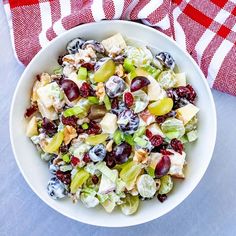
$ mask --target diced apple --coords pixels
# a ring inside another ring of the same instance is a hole
[[[165,135],[164,134],[157,123],[154,123],[150,125],[146,128],[149,130],[150,130],[153,135],[159,135],[163,137],[164,139],[165,137]]]
[[[55,95],[59,97],[60,91],[59,85],[55,82],[53,82],[37,89],[37,94],[39,98],[45,107],[48,108],[52,106],[53,104]]]
[[[183,171],[185,163],[186,163],[185,159],[186,157],[186,153],[184,152],[181,154],[172,150],[173,149],[166,149],[169,151],[173,153],[175,155],[170,155],[171,166],[168,174],[169,174],[174,177],[179,178],[185,178]]]
[[[117,125],[117,116],[114,114],[110,113],[106,113],[106,114],[101,121],[100,124],[103,131],[105,133],[113,134],[116,130],[118,126]]]
[[[149,99],[149,100],[154,101],[155,101],[162,98],[161,95],[162,93],[161,88],[159,84],[152,76],[148,76],[148,81],[149,79],[150,83],[147,87],[147,92]]]
[[[115,53],[116,51],[120,51],[124,49],[126,47],[126,43],[121,34],[119,33],[118,33],[114,35],[113,36],[106,39],[101,42],[105,49],[108,53]]]
[[[45,107],[40,100],[37,100],[38,108],[42,116],[47,118],[51,120],[55,120],[58,119],[58,115],[56,111],[52,107],[48,108]]]
[[[186,76],[185,72],[181,73],[178,73],[175,75],[176,83],[174,87],[185,86],[186,86],[187,82],[186,84]]]
[[[184,124],[186,124],[198,113],[199,109],[199,108],[190,103],[188,104],[183,107],[179,108],[176,110],[177,114],[177,118],[183,121]]]
[[[27,126],[26,133],[27,136],[30,137],[37,135],[38,135],[37,122],[36,118],[34,115],[30,120]]]
[[[99,191],[97,191],[101,194],[106,194],[114,190],[115,190],[116,186],[116,183],[114,182],[106,176],[107,175],[102,174],[101,180],[99,188]],[[112,170],[112,173],[113,171],[116,175],[118,179],[118,174],[117,170]]]
[[[111,199],[108,199],[102,203],[101,204],[104,208],[106,212],[111,213],[114,209],[116,205],[116,203],[115,202],[110,200]]]
[[[155,122],[155,116],[150,113],[148,109],[147,109],[143,111],[139,114],[139,115],[142,120],[146,125],[150,125],[150,124]]]

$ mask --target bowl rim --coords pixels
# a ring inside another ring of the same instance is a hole
[[[16,161],[18,167],[25,180],[30,187],[37,196],[45,203],[51,208],[63,215],[67,217],[76,221],[90,225],[98,226],[103,227],[125,227],[137,225],[145,223],[156,219],[163,216],[171,211],[183,202],[192,192],[198,185],[205,174],[206,171],[212,158],[216,140],[217,128],[217,120],[215,104],[214,102],[212,93],[203,73],[193,58],[189,54],[189,53],[179,46],[176,41],[171,38],[163,33],[149,26],[142,24],[130,21],[122,20],[103,20],[98,22],[93,22],[80,25],[66,31],[59,35],[48,43],[45,47],[40,50],[26,67],[21,76],[14,91],[14,94],[12,98],[9,119],[9,129],[11,146],[13,151],[14,157]],[[44,51],[58,40],[73,31],[79,31],[79,29],[95,24],[99,25],[116,23],[120,24],[129,25],[135,27],[137,26],[150,31],[154,32],[160,36],[164,38],[180,50],[191,62],[200,75],[210,99],[208,102],[211,107],[213,112],[212,117],[213,130],[211,138],[212,140],[210,150],[210,156],[201,175],[195,178],[195,181],[184,196],[180,198],[173,204],[171,208],[166,210],[159,216],[151,215],[148,217],[131,224],[129,223],[124,223],[117,225],[114,224],[110,225],[103,224],[99,224],[95,222],[88,222],[87,220],[79,219],[75,217],[61,211],[51,204],[44,199],[30,182],[29,178],[27,178],[20,163],[13,140],[14,134],[12,127],[13,125],[13,121],[14,105],[16,98],[20,85],[24,81],[23,79],[28,73],[29,69],[34,62]]]

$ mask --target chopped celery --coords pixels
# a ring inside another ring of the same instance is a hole
[[[54,136],[51,141],[51,142],[47,144],[44,148],[44,151],[49,153],[53,153],[57,151],[62,143],[63,142],[64,134],[62,131],[60,132],[59,132],[55,135]]]
[[[183,144],[186,143],[190,142],[189,141],[187,137],[187,135],[185,135],[180,138],[179,139]]]
[[[63,70],[62,67],[60,67],[55,69],[54,68],[53,73],[56,75],[61,75]]]
[[[139,197],[137,196],[133,196],[129,194],[127,194],[125,200],[125,202],[124,203],[120,205],[121,211],[126,215],[130,215],[134,214],[137,210],[139,206]]]
[[[148,142],[144,139],[139,137],[135,137],[137,138],[134,138],[134,142],[139,146],[143,148],[147,146]]]
[[[134,141],[132,135],[128,134],[123,134],[124,138],[124,141],[131,145],[132,147],[134,145]]]
[[[122,142],[123,138],[122,137],[122,132],[118,129],[117,129],[114,134],[113,138],[115,143],[118,145]]]
[[[136,132],[134,133],[133,138],[139,137],[143,135],[144,135],[145,131],[146,131],[146,127],[144,126],[140,126]]]
[[[62,160],[67,163],[71,162],[70,161],[70,157],[69,154],[65,154],[62,156]]]
[[[74,106],[74,107],[66,109],[64,112],[64,116],[67,117],[75,115],[77,115],[84,112],[84,108],[83,110],[80,106]]]
[[[159,190],[159,194],[165,194],[169,193],[172,189],[173,187],[173,183],[172,179],[170,175],[166,175],[162,177],[161,178],[161,184]]]
[[[197,130],[193,130],[187,133],[187,135],[188,141],[191,142],[195,141],[198,137]]]
[[[107,111],[108,109],[108,111],[111,110],[111,103],[109,98],[106,94],[104,97],[104,103]]]
[[[109,135],[107,134],[100,134],[96,135],[91,135],[86,138],[85,142],[90,145],[96,145],[102,143],[106,140]]]
[[[161,70],[158,69],[150,65],[146,65],[142,67],[142,68],[155,78],[160,74]]]
[[[93,96],[89,96],[88,99],[88,101],[92,104],[99,104],[99,99],[97,97]]]
[[[134,187],[136,180],[142,169],[142,165],[137,163],[133,161],[129,162],[125,165],[123,167],[120,173],[120,178],[125,182],[126,186],[127,189],[130,190]]]
[[[78,171],[73,178],[70,186],[71,193],[76,193],[76,192],[79,188],[80,187],[82,186],[84,182],[86,182],[90,175],[89,174],[89,173],[82,169]]]
[[[131,72],[135,70],[135,67],[130,59],[126,58],[124,61],[123,68],[124,66],[124,68],[127,72]]]
[[[88,129],[89,127],[88,123],[83,123],[82,125],[82,129]]]
[[[101,162],[97,164],[96,163],[96,168],[103,174],[108,178],[114,183],[115,183],[117,179],[117,175],[114,171],[107,167],[105,162]]]
[[[82,80],[86,80],[88,73],[87,72],[87,68],[83,67],[80,67],[77,74],[77,79]]]

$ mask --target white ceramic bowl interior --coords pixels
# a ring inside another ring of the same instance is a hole
[[[118,227],[134,225],[146,222],[157,218],[170,211],[183,201],[192,191],[197,185],[204,174],[211,159],[214,147],[216,135],[216,115],[215,108],[211,92],[202,73],[197,65],[192,58],[177,45],[173,40],[156,30],[137,23],[122,21],[104,21],[97,23],[92,23],[79,26],[61,35],[55,39],[45,48],[38,53],[25,70],[17,85],[12,103],[10,117],[10,131],[11,141],[16,161],[25,179],[35,193],[46,203],[57,211],[73,219],[86,223],[101,226]],[[46,190],[46,186],[50,176],[48,171],[47,164],[41,160],[34,146],[31,142],[25,135],[26,122],[24,118],[24,113],[29,104],[31,89],[36,75],[42,72],[51,72],[57,65],[57,59],[65,50],[66,45],[68,41],[78,36],[87,39],[95,39],[99,41],[113,35],[119,31],[125,38],[140,42],[152,48],[156,48],[160,50],[170,52],[175,59],[180,71],[186,72],[188,80],[193,86],[197,92],[198,96],[197,104],[200,108],[199,117],[199,139],[187,151],[187,158],[188,166],[186,172],[186,179],[183,181],[177,181],[174,189],[169,196],[167,201],[162,204],[155,198],[152,200],[142,202],[138,212],[132,216],[124,216],[119,209],[110,214],[106,213],[102,207],[88,209],[80,203],[73,205],[70,199],[59,201],[55,201],[49,197]]]

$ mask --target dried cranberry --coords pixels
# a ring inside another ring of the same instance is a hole
[[[195,91],[191,85],[189,84],[186,86],[189,90],[188,99],[190,102],[194,102],[195,99],[197,95]]]
[[[162,155],[169,155],[167,156],[172,155],[173,155],[173,153],[167,150],[163,149],[161,149],[160,152]]]
[[[106,164],[109,168],[113,168],[116,164],[115,157],[114,156],[114,152],[109,152],[104,160],[105,160]]]
[[[94,70],[94,66],[96,66],[92,63],[84,63],[80,66],[87,68],[86,69],[90,71]]]
[[[147,139],[151,139],[153,135],[151,131],[148,129],[146,131],[146,136],[149,138]]]
[[[80,126],[76,128],[76,130],[77,134],[81,134],[85,132],[85,130]]]
[[[134,101],[134,99],[132,93],[128,92],[127,91],[124,95],[124,101],[126,105],[126,106],[131,107],[133,105]]]
[[[88,135],[93,134],[98,134],[102,132],[100,131],[102,131],[100,126],[94,121],[90,121],[89,125],[88,123],[89,128],[86,130],[87,134],[90,134]],[[85,130],[82,131],[85,132]]]
[[[67,145],[63,144],[62,144],[59,149],[60,152],[63,153],[67,153],[69,148],[68,147]]]
[[[159,135],[155,135],[151,137],[150,141],[153,146],[156,147],[160,146],[163,142],[163,138]]]
[[[182,154],[183,149],[184,149],[183,145],[181,141],[175,138],[176,139],[172,139],[170,143],[171,147],[177,152],[181,154]]]
[[[157,196],[158,200],[162,203],[167,199],[167,195],[165,194],[158,194]]]
[[[119,105],[119,100],[116,96],[112,101],[111,106],[112,109],[116,109]]]
[[[59,56],[57,61],[59,65],[62,65],[63,64],[63,60],[62,60],[64,56],[60,56],[62,55]]]
[[[91,160],[88,153],[85,153],[83,159],[83,160],[85,163],[89,163]]]
[[[71,159],[71,163],[73,166],[77,166],[80,162],[80,159],[74,156],[72,156]]]
[[[89,96],[90,96],[94,95],[94,91],[90,85],[91,84],[86,83],[88,82],[83,82],[82,86],[80,88],[80,95],[85,98]]]
[[[48,136],[53,136],[56,132],[57,134],[57,128],[56,124],[52,121],[48,119],[45,117],[44,116],[42,123],[42,127],[44,131]]]
[[[164,155],[157,164],[155,168],[155,175],[157,178],[161,178],[163,176],[167,174],[170,168],[171,164],[169,156],[165,155]]]
[[[56,173],[56,177],[63,183],[67,185],[69,185],[71,182],[71,173],[70,171],[62,172],[61,170],[57,170]]]
[[[97,184],[99,182],[99,178],[95,175],[94,176],[93,174],[92,179],[93,184]]]
[[[30,107],[26,109],[25,114],[24,113],[25,118],[28,118],[34,114],[38,109],[38,108],[37,104],[33,103],[33,105],[32,103]]]
[[[163,123],[166,119],[166,117],[164,116],[157,116],[156,118],[156,122],[159,124]]]
[[[61,120],[64,125],[68,125],[74,127],[76,129],[78,125],[77,126],[77,122],[78,118],[76,116],[64,117],[63,114]]]

